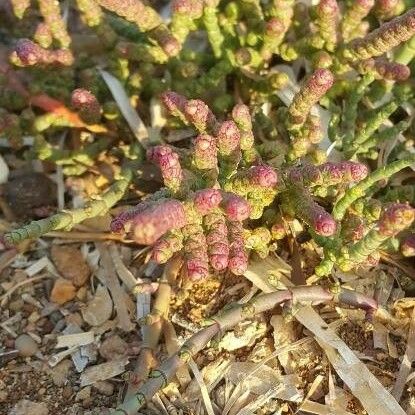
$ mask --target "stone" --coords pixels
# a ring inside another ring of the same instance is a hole
[[[66,359],[60,362],[60,363],[50,370],[50,375],[54,384],[59,387],[63,386],[67,383],[68,379],[67,380],[68,376],[70,370],[72,366],[72,362],[68,359]]]
[[[76,289],[74,285],[69,281],[62,278],[58,278],[55,282],[51,293],[50,300],[56,303],[61,305],[75,298],[76,294]]]
[[[18,172],[18,175],[6,183],[3,190],[3,197],[15,216],[22,219],[42,217],[48,216],[49,212],[44,212],[46,208],[51,207],[56,205],[56,184],[46,175],[42,173],[32,172]]]
[[[76,394],[75,401],[78,402],[88,400],[91,396],[91,388],[92,387],[88,386],[83,388]]]
[[[99,349],[99,352],[102,357],[107,360],[119,360],[126,357],[127,353],[128,345],[120,336],[116,335],[112,335],[103,341]]]
[[[51,251],[52,259],[58,271],[64,278],[69,280],[77,287],[81,287],[88,281],[91,271],[80,250],[72,246],[67,246],[53,245]]]
[[[7,391],[3,390],[0,390],[0,403],[4,403],[6,402],[8,398],[8,394]]]
[[[18,299],[14,301],[10,302],[8,307],[10,311],[16,312],[20,311],[23,308],[24,304],[23,300],[19,298],[20,299]]]
[[[38,352],[39,349],[37,343],[30,336],[26,334],[23,334],[16,338],[15,343],[15,348],[19,351],[20,355],[26,357],[30,357],[34,355]]]
[[[46,403],[41,403],[33,402],[26,399],[22,399],[14,406],[9,415],[48,415],[49,412]]]
[[[99,381],[92,385],[100,394],[107,396],[112,396],[114,392],[114,388],[113,384],[107,381]]]
[[[67,385],[63,388],[62,392],[62,396],[66,399],[69,399],[72,395],[73,392],[71,386]]]
[[[87,305],[82,311],[82,315],[84,319],[89,325],[94,326],[99,326],[106,322],[111,316],[113,303],[107,288],[101,285],[99,285],[96,292],[94,297],[89,301]]]

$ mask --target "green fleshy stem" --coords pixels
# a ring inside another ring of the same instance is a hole
[[[253,28],[258,26],[265,20],[263,15],[261,2],[258,0],[243,0],[239,2],[241,12],[247,20],[249,25]]]
[[[57,40],[62,48],[68,48],[71,42],[71,39],[67,30],[66,22],[61,15],[61,12],[59,2],[52,0],[38,0],[39,9],[41,14],[53,37],[53,38]]]
[[[27,225],[4,234],[3,239],[7,246],[12,246],[18,244],[24,240],[38,238],[51,231],[64,229],[69,230],[75,225],[82,222],[86,219],[95,217],[104,214],[116,204],[124,195],[133,177],[133,171],[128,168],[122,171],[118,180],[112,184],[108,190],[100,197],[90,201],[85,207],[72,210],[63,210],[51,217],[32,222]]]
[[[208,38],[212,48],[215,58],[220,58],[222,55],[222,45],[224,41],[224,38],[219,25],[217,14],[217,7],[205,6],[203,16],[203,21],[207,31]]]
[[[248,194],[247,199],[250,205],[251,209],[250,219],[259,219],[262,217],[264,209],[272,204],[274,200],[278,190],[272,189],[266,189],[262,188],[262,189],[258,188],[257,190]]]
[[[341,25],[341,29],[342,33],[344,39],[350,40],[353,36],[353,34],[361,23],[364,18],[366,17],[370,10],[367,6],[358,4],[359,2],[352,1],[347,4],[347,7],[343,14]]]
[[[47,114],[38,115],[35,119],[33,124],[33,128],[34,128],[36,132],[42,132],[52,127],[74,127],[73,123],[69,120],[56,113],[45,113]]]
[[[399,48],[395,54],[394,59],[395,62],[402,64],[407,65],[412,61],[415,56],[415,36],[413,36],[410,40],[406,42],[403,46]]]
[[[125,48],[122,54],[126,59],[139,62],[154,63],[162,64],[167,62],[168,58],[160,46],[156,45],[152,45],[144,42],[139,43],[125,42],[123,45]]]
[[[115,15],[109,15],[109,14],[105,16],[106,20],[111,27],[118,35],[122,37],[138,43],[144,43],[147,39],[146,35],[141,32],[136,25],[121,18]]]
[[[363,180],[354,186],[348,189],[342,198],[334,206],[332,214],[336,221],[341,221],[350,205],[361,197],[365,196],[367,190],[378,181],[387,179],[396,173],[405,168],[415,164],[415,155],[404,159],[393,162],[388,165],[378,169],[372,173]]]
[[[373,75],[366,75],[359,81],[355,88],[352,89],[348,97],[344,106],[344,111],[343,116],[342,127],[345,133],[343,142],[345,147],[349,146],[354,140],[355,130],[356,121],[358,112],[358,105],[361,100],[362,99],[367,88],[374,80]]]
[[[22,19],[25,13],[30,6],[30,0],[10,0],[10,1],[13,11],[15,15],[18,19]]]
[[[393,101],[386,104],[379,108],[373,110],[373,113],[369,115],[368,119],[364,126],[358,131],[354,140],[353,141],[353,145],[359,145],[363,143],[372,136],[375,132],[393,113],[398,108],[398,104],[394,101]]]
[[[171,26],[170,28],[173,35],[178,39],[180,43],[183,43],[187,37],[190,31],[193,31],[197,29],[194,19],[189,16],[185,14],[179,13],[173,13],[172,17]]]
[[[326,258],[324,258],[318,266],[316,266],[314,271],[317,277],[323,277],[329,275],[332,270],[334,266],[334,262],[330,259]]]
[[[412,7],[405,13],[383,24],[379,27],[368,34],[363,38],[358,38],[345,45],[342,52],[343,56],[346,60],[356,61],[366,59],[373,57],[380,56],[397,46],[409,40],[414,36],[415,30],[415,8]]]
[[[83,17],[87,25],[91,27],[97,26],[101,23],[103,15],[102,9],[100,7],[94,0],[76,0],[77,7],[83,15]]]
[[[140,0],[130,1],[128,3],[128,7],[125,7],[125,2],[118,0],[97,0],[98,4],[107,10],[136,25],[140,31],[147,32],[157,27],[164,22],[158,12],[151,7]]]
[[[329,121],[328,128],[328,137],[330,141],[336,143],[340,144],[342,140],[341,133],[340,135],[339,129],[341,118],[340,110],[337,108],[333,106],[332,110],[331,111],[331,117]]]
[[[220,154],[218,158],[219,162],[219,180],[221,183],[226,182],[229,178],[233,176],[237,170],[239,164],[241,160],[242,155],[240,150],[236,150],[228,156],[221,155]]]
[[[186,84],[189,84],[186,89],[189,95],[200,95],[206,92],[206,90],[217,87],[226,77],[233,69],[232,65],[228,59],[222,59],[211,68],[204,74],[192,82],[186,82]]]
[[[351,247],[346,254],[341,255],[337,262],[339,267],[343,271],[349,271],[354,267],[362,263],[372,254],[378,251],[384,242],[392,237],[383,235],[376,229],[372,229],[367,235]]]
[[[406,130],[410,125],[410,121],[404,120],[399,122],[395,125],[384,130],[373,136],[369,138],[360,145],[357,150],[357,154],[365,153],[375,147],[384,142],[392,139],[402,132]]]
[[[270,16],[280,18],[283,22],[285,27],[290,27],[294,13],[295,0],[283,0],[279,1],[269,1],[269,8],[268,12]]]
[[[272,237],[270,231],[265,227],[259,227],[247,232],[247,235],[245,235],[245,247],[252,250],[256,251],[260,258],[266,258],[269,253],[269,246],[271,242]]]

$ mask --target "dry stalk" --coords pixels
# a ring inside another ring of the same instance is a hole
[[[161,363],[159,367],[151,372],[147,381],[142,384],[133,395],[128,398],[111,413],[111,415],[133,415],[161,389],[167,385],[175,375],[179,367],[188,362],[190,358],[204,348],[214,336],[228,330],[243,320],[271,309],[278,305],[289,302],[298,303],[309,302],[313,303],[320,302],[335,302],[361,308],[367,311],[369,316],[376,316],[379,309],[376,301],[366,295],[346,289],[336,287],[336,290],[330,290],[317,286],[299,286],[284,290],[260,295],[242,305],[238,305],[215,316],[210,320],[211,324],[195,334],[185,342],[178,352]]]

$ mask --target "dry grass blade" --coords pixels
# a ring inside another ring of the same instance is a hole
[[[334,414],[333,409],[332,407],[327,405],[321,404],[307,400],[303,403],[303,404],[299,413],[299,414],[308,413],[319,415],[332,415]],[[336,408],[336,410],[335,415],[353,415],[352,413],[341,409],[340,408]]]
[[[327,357],[339,376],[348,386],[353,394],[361,403],[369,415],[403,415],[405,413],[398,403],[393,397],[382,385],[378,380],[356,356],[353,352],[337,335],[311,307],[307,306],[302,308],[295,314],[295,318],[303,325],[314,334],[317,341],[325,352]]]
[[[281,384],[276,386],[271,389],[265,394],[259,397],[259,398],[245,406],[241,411],[239,411],[237,415],[255,415],[255,411],[272,399],[274,398],[278,398],[280,396],[278,396],[284,388],[284,385]]]
[[[209,395],[207,388],[203,379],[203,377],[196,364],[192,358],[191,357],[188,363],[188,364],[193,373],[198,384],[199,385],[202,396],[203,401],[208,415],[215,415]]]
[[[120,109],[120,110],[134,134],[139,142],[145,147],[149,144],[149,139],[148,141],[149,134],[144,124],[131,104],[127,94],[119,80],[105,70],[99,69],[101,75],[111,92]]]
[[[3,156],[0,155],[0,184],[3,184],[7,182],[9,175],[9,168],[4,159]]]
[[[27,268],[25,269],[25,273],[30,277],[32,277],[37,274],[41,271],[46,268],[48,271],[50,273],[56,277],[60,277],[55,267],[52,262],[51,262],[47,256],[44,256],[32,264]]]
[[[225,412],[225,410],[224,410],[222,415],[236,415],[240,410],[244,408],[251,398],[251,394],[249,390],[245,390],[245,391],[237,395],[235,395],[235,399],[233,400],[228,401],[233,403],[232,404],[229,408],[229,410]],[[234,397],[234,395],[231,396]]]
[[[408,376],[412,369],[412,363],[415,359],[415,307],[412,313],[412,315],[407,342],[406,350],[402,360],[397,378],[394,386],[392,391],[392,395],[399,401],[402,395]]]
[[[118,276],[130,291],[139,283],[143,282],[141,279],[137,280],[131,272],[126,266],[123,261],[119,252],[115,244],[111,244],[109,247],[109,252],[111,256],[116,272]]]
[[[282,355],[288,354],[291,350],[297,350],[301,346],[311,341],[311,338],[305,338],[297,341],[288,345],[283,346],[278,348],[272,353],[260,362],[252,367],[252,369],[244,374],[244,378],[239,381],[235,386],[230,397],[229,398],[223,411],[225,415],[232,409],[237,401],[246,395],[247,392],[250,393],[249,385],[246,384],[249,378],[261,371],[261,370],[267,362],[278,357]],[[284,392],[284,387],[278,391],[279,392]],[[297,395],[294,400],[298,400],[299,396]]]
[[[4,252],[0,255],[0,273],[7,267],[12,263],[19,254],[18,250],[16,249],[11,249]]]
[[[312,307],[308,306],[302,308],[295,314],[295,318],[303,325],[314,334],[322,347],[331,363],[344,382],[348,385],[355,397],[359,399],[369,415],[402,415],[405,413],[398,403],[393,397],[381,384],[377,379],[357,357],[352,351],[321,318]],[[264,267],[261,269],[260,262],[257,262],[254,267],[250,267],[249,279],[256,285],[265,292],[271,292],[276,290],[263,275],[270,272],[269,261],[264,263]],[[287,280],[287,286],[292,286],[291,281]]]
[[[105,277],[106,284],[111,293],[117,313],[118,319],[118,326],[125,331],[131,331],[134,326],[130,319],[125,299],[126,294],[120,285],[116,275],[116,271],[107,247],[103,244],[99,243],[97,247],[101,255],[102,268],[100,269]]]

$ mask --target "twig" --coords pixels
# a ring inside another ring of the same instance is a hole
[[[43,237],[52,238],[69,239],[75,242],[80,241],[107,241],[107,240],[120,242],[125,243],[133,243],[129,240],[126,240],[124,235],[110,233],[98,232],[79,232],[75,231],[65,232],[56,231],[52,231],[43,235]]]
[[[39,276],[30,278],[25,280],[18,283],[1,296],[0,297],[0,305],[1,305],[4,299],[10,296],[15,291],[19,288],[25,285],[32,283],[34,283],[43,279],[49,278],[53,278],[54,276],[46,274]]]

